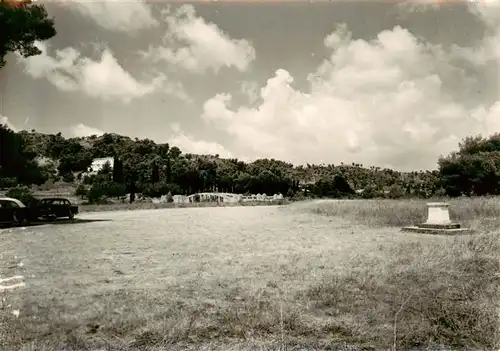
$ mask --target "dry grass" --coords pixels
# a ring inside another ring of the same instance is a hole
[[[399,319],[394,321],[392,328],[395,334],[393,348],[423,347],[429,344],[439,344],[458,348],[491,349],[498,348],[500,325],[498,310],[500,259],[500,244],[498,227],[500,223],[500,199],[496,197],[449,199],[451,219],[472,228],[477,235],[452,238],[443,244],[424,249],[418,244],[400,244],[390,255],[374,265],[342,277],[334,276],[332,281],[320,284],[309,296],[318,296],[319,306],[328,307],[328,300],[337,313],[342,313],[337,303],[343,300],[347,291],[355,303],[349,307],[351,313],[358,308],[361,317],[366,317],[371,310],[373,320],[362,330],[374,336],[370,324],[377,328],[390,328],[390,316]],[[373,228],[398,227],[423,223],[426,218],[426,202],[443,200],[443,199],[426,200],[314,201],[293,205],[298,209],[322,215],[344,218]]]
[[[83,204],[79,205],[80,212],[104,212],[108,211],[141,210],[157,209],[178,208],[188,208],[211,207],[225,207],[248,206],[269,206],[284,205],[290,203],[288,200],[276,200],[272,202],[258,201],[252,201],[233,203],[215,202],[181,203],[162,203],[156,204],[149,201],[137,201],[133,203],[94,204]]]
[[[456,349],[496,349],[498,345],[498,282],[494,276],[499,270],[498,258],[491,256],[491,251],[499,249],[497,239],[490,236],[486,236],[450,245],[437,246],[430,250],[414,244],[402,245],[392,252],[393,257],[375,263],[369,268],[361,264],[352,271],[340,276],[335,276],[308,291],[308,295],[327,315],[341,317],[349,316],[350,321],[347,325],[351,335],[364,341],[372,341],[375,349],[388,348],[392,341],[393,349],[430,348],[442,345]]]
[[[450,203],[450,216],[452,220],[457,221],[473,229],[486,230],[497,228],[500,224],[500,197],[472,197],[471,198],[422,200],[344,200],[336,201],[324,200],[299,203],[297,207],[303,210],[322,215],[346,218],[352,221],[365,224],[371,227],[399,227],[421,223],[425,221],[427,214],[426,202],[444,201]]]
[[[480,225],[493,215],[494,199],[473,199],[457,208],[461,220],[476,221],[481,233],[471,236],[447,237],[400,233],[398,228],[386,228],[383,224],[397,225],[420,220],[421,204],[413,202],[318,202],[294,204],[283,209],[221,209],[201,218],[208,209],[181,210],[198,212],[185,219],[186,224],[197,221],[198,234],[187,228],[166,244],[160,240],[175,232],[141,233],[141,241],[130,242],[138,234],[124,230],[117,237],[110,233],[108,239],[89,231],[86,237],[53,234],[51,243],[31,240],[29,254],[38,255],[35,276],[44,276],[31,291],[7,296],[8,303],[21,305],[21,315],[16,319],[7,308],[0,315],[1,340],[5,340],[5,350],[96,350],[101,347],[110,350],[195,350],[281,350],[306,349],[357,350],[464,349],[494,350],[499,346],[498,282],[500,242],[497,234]],[[114,262],[121,262],[120,271],[110,275],[99,256],[103,249],[114,254]],[[3,263],[8,267],[9,240],[17,240],[13,236],[3,241]],[[211,225],[220,222],[240,232],[216,232]],[[396,220],[391,220],[390,212],[396,209],[407,210]],[[325,216],[310,215],[310,211],[347,218],[351,222]],[[246,217],[225,217],[230,210]],[[126,250],[135,250],[134,259],[127,258]],[[14,270],[0,270],[0,274],[16,275]],[[257,210],[269,217],[256,218]],[[159,276],[167,276],[168,280],[157,281]],[[478,221],[471,214],[475,213],[484,221]],[[54,260],[55,253],[66,255]],[[178,211],[167,211],[172,216]],[[60,283],[62,273],[66,280]]]

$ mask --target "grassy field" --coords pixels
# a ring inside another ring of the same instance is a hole
[[[272,202],[256,201],[240,202],[236,203],[222,202],[210,202],[188,203],[181,203],[177,204],[173,203],[165,203],[155,204],[150,201],[137,201],[131,204],[127,203],[99,204],[83,204],[79,205],[79,212],[104,212],[108,211],[141,210],[155,209],[176,208],[186,208],[209,207],[224,207],[247,206],[261,206],[284,205],[291,203],[287,200],[277,200]]]
[[[301,208],[317,214],[336,217],[340,217],[372,227],[384,227],[413,225],[425,222],[427,214],[426,202],[446,202],[450,204],[450,218],[474,230],[485,232],[499,227],[500,221],[500,197],[466,197],[454,199],[436,199],[424,200],[420,199],[408,200],[371,200],[327,201],[306,201],[300,204]]]
[[[103,350],[200,350],[291,350],[295,349],[366,350],[407,350],[414,349],[493,350],[499,348],[499,293],[500,243],[498,235],[500,200],[495,198],[472,198],[451,201],[452,218],[475,228],[475,235],[443,236],[399,233],[399,227],[425,220],[425,201],[312,201],[292,204],[286,207],[290,230],[278,231],[280,223],[251,218],[243,219],[257,223],[255,231],[240,235],[202,231],[196,236],[180,232],[174,243],[164,247],[155,237],[146,237],[135,247],[137,258],[133,263],[145,266],[132,282],[124,283],[126,271],[107,276],[98,260],[102,248],[115,252],[130,250],[125,232],[120,241],[97,237],[59,236],[57,243],[38,243],[40,250],[30,252],[39,256],[36,262],[51,262],[51,268],[38,265],[36,274],[48,276],[47,286],[37,285],[37,295],[4,295],[6,305],[21,304],[20,317],[15,317],[9,308],[0,308],[0,339],[6,341],[4,350]],[[149,281],[157,271],[148,269],[156,259],[155,267],[163,263],[172,274],[168,285],[158,286]],[[67,272],[65,267],[72,267],[79,276],[78,283],[70,289],[57,284],[58,274]],[[7,261],[10,240],[5,238],[0,245],[0,262],[5,268],[15,263]],[[4,268],[0,273],[14,275],[15,271]],[[54,245],[63,257],[54,258]],[[215,223],[221,219],[207,218]],[[84,250],[84,240],[90,240]]]
[[[342,280],[335,277],[333,281],[320,285],[314,293],[325,307],[325,299],[338,306],[360,303],[358,317],[366,321],[373,313],[376,327],[390,326],[393,315],[394,342],[392,348],[406,349],[417,345],[421,347],[427,343],[445,345],[454,349],[498,349],[500,325],[498,305],[500,280],[500,199],[496,197],[482,198],[477,197],[446,200],[450,205],[450,218],[473,230],[473,235],[451,237],[443,242],[436,241],[432,246],[424,247],[419,244],[399,244],[394,252],[375,264],[355,267]],[[428,200],[377,200],[305,202],[297,205],[300,209],[326,216],[343,218],[370,228],[380,228],[399,227],[418,224],[425,221],[427,213],[425,203],[442,199]],[[396,331],[396,313],[401,325]],[[347,298],[346,291],[357,291]],[[377,339],[381,334],[375,333],[371,336]]]

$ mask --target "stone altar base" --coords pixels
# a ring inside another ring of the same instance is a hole
[[[470,233],[470,228],[462,228],[459,223],[455,223],[450,221],[448,209],[449,205],[445,203],[427,203],[428,211],[428,217],[427,222],[415,226],[411,226],[402,228],[402,231],[428,234],[441,234],[445,235],[464,234]]]
[[[447,225],[442,226],[444,227],[439,227],[439,225],[435,225],[434,227],[429,227],[420,225],[401,228],[403,232],[410,232],[428,234],[443,235],[447,235],[466,234],[470,233],[470,228],[460,228],[460,224],[455,224],[459,227],[451,228]]]

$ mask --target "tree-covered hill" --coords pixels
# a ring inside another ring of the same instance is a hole
[[[342,197],[353,196],[368,198],[379,197],[425,197],[448,194],[452,196],[496,194],[500,191],[498,184],[500,176],[500,137],[496,135],[488,139],[479,137],[469,138],[459,145],[459,151],[440,159],[438,171],[401,172],[377,167],[366,167],[360,164],[318,165],[295,166],[289,163],[273,159],[261,159],[248,163],[235,159],[224,159],[216,155],[204,155],[184,154],[176,145],[158,144],[151,140],[126,137],[115,134],[107,134],[82,138],[64,138],[60,133],[50,135],[24,131],[16,133],[4,126],[0,126],[1,161],[0,166],[0,186],[4,188],[17,185],[41,184],[48,181],[61,181],[79,184],[82,195],[90,189],[111,196],[120,196],[126,193],[140,192],[148,196],[156,197],[167,194],[189,194],[205,191],[214,191],[244,193],[281,193],[286,196]],[[94,158],[113,157],[115,167],[105,167],[99,174],[90,176],[85,175]]]

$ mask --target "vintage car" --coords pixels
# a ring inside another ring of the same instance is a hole
[[[20,200],[12,198],[4,197],[0,197],[0,225],[29,225],[32,213],[30,208],[26,207]]]
[[[62,198],[45,198],[38,201],[39,202],[34,206],[33,211],[36,215],[37,218],[48,218],[55,219],[63,217],[67,217],[72,220],[79,211],[78,206],[72,204],[68,199]]]

